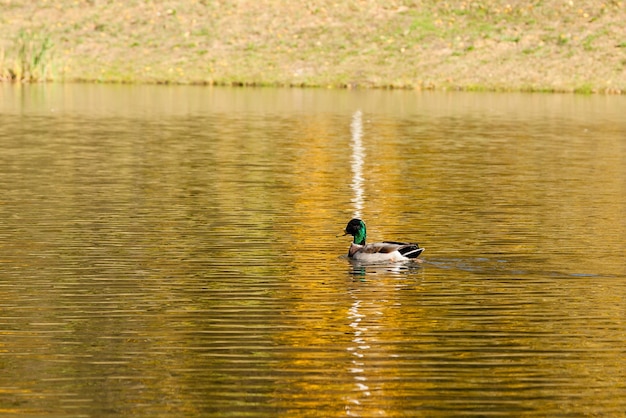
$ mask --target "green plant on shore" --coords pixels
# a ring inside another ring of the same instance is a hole
[[[53,45],[48,35],[44,35],[21,29],[14,40],[13,47],[11,56],[7,58],[4,48],[0,54],[0,78],[8,79],[12,81],[45,81],[49,76],[48,72],[50,67],[51,57],[51,52]]]
[[[591,83],[584,83],[574,88],[574,92],[578,94],[590,94],[594,93],[594,89]]]

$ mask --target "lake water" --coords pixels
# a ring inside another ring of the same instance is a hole
[[[185,86],[0,85],[0,416],[61,417],[151,416],[274,417],[622,416],[626,410],[626,97],[606,96],[276,89],[233,89]],[[354,265],[346,258],[350,237],[335,237],[356,214],[367,222],[369,240],[415,240],[426,249],[419,263],[392,265]]]

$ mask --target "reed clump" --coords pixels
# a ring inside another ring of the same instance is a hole
[[[5,48],[0,49],[0,78],[5,80],[26,82],[43,81],[50,79],[50,73],[53,44],[49,35],[24,29],[20,29],[11,46],[8,50]]]

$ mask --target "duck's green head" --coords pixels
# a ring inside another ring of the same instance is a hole
[[[366,228],[365,223],[361,220],[356,218],[349,221],[347,225],[345,230],[345,234],[353,235],[354,239],[354,243],[358,245],[365,245],[366,237]]]

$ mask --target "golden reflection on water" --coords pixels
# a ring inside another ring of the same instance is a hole
[[[511,95],[129,86],[62,86],[0,87],[0,193],[0,311],[0,414],[49,416],[68,415],[345,416],[555,415],[564,413],[617,414],[625,410],[624,333],[625,148],[622,98],[548,95]],[[423,264],[402,266],[357,266],[345,259],[350,237],[334,238],[356,212],[367,221],[369,239],[415,240],[427,248]],[[355,172],[354,117],[359,109],[362,161]]]

